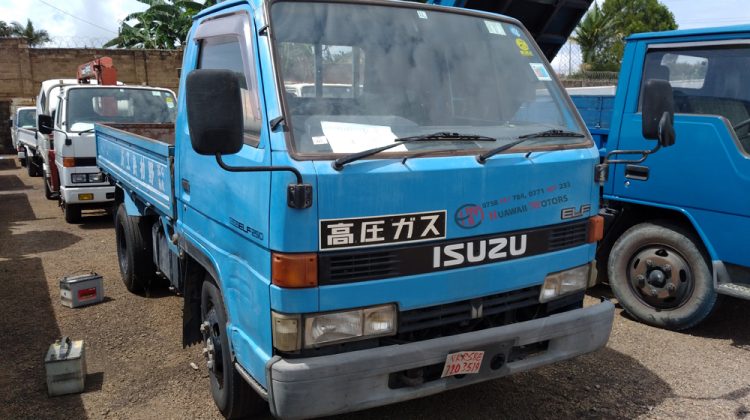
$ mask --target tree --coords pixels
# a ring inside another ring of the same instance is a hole
[[[588,70],[604,70],[609,65],[609,50],[614,40],[615,32],[611,20],[604,15],[598,4],[594,3],[593,7],[579,24],[572,39],[580,46],[582,53],[584,62]]]
[[[4,21],[0,21],[0,37],[11,37],[14,35],[12,26],[7,23]]]
[[[51,39],[48,32],[45,30],[36,30],[29,18],[27,20],[26,26],[24,26],[18,22],[11,23],[11,29],[12,35],[26,39],[30,47],[40,46],[50,41]]]
[[[181,47],[187,38],[187,34],[192,24],[192,17],[197,13],[205,8],[215,4],[217,0],[206,0],[202,3],[185,0],[137,0],[149,6],[147,10],[130,14],[123,21],[118,31],[118,36],[107,42],[103,47],[166,49],[173,49]]]
[[[579,24],[576,30],[576,38],[581,46],[584,57],[584,62],[589,70],[599,70],[618,71],[624,50],[625,38],[634,33],[671,30],[678,29],[674,16],[668,8],[657,0],[606,0],[600,9],[597,4]]]

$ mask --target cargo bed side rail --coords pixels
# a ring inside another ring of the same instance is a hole
[[[147,139],[129,133],[125,131],[97,124],[96,127],[97,165],[107,174],[134,199],[154,209],[160,214],[175,220],[174,195],[174,189],[171,173],[173,169],[174,147],[166,143]]]

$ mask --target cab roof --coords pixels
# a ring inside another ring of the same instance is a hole
[[[625,39],[628,40],[637,40],[656,39],[673,38],[695,36],[703,36],[720,35],[747,32],[745,33],[750,33],[750,25],[734,25],[730,26],[705,28],[687,29],[681,29],[669,31],[640,33],[631,35]]]

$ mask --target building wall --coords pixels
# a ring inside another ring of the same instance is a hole
[[[178,70],[181,66],[182,50],[130,50],[108,49],[67,49],[29,48],[25,40],[17,38],[0,38],[0,108],[0,115],[9,115],[11,100],[15,103],[26,102],[35,98],[42,81],[59,78],[75,78],[78,65],[103,56],[111,57],[118,72],[118,80],[128,84],[145,85],[168,88],[177,91],[179,81]],[[6,119],[0,123],[0,153],[11,153],[10,135]]]

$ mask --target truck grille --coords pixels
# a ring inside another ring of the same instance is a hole
[[[485,319],[517,309],[538,305],[540,287],[537,286],[475,299],[401,312],[399,314],[399,335],[417,331],[422,331],[438,327],[444,328],[451,325],[464,323],[479,319]]]
[[[550,231],[549,240],[549,250],[551,251],[558,250],[580,245],[586,242],[588,230],[588,221],[583,221],[559,227]]]
[[[424,252],[419,253],[415,246],[403,246],[386,249],[350,251],[323,253],[319,256],[318,277],[321,285],[330,285],[419,274],[426,271],[415,268],[415,261],[423,257]],[[586,243],[588,228],[588,220],[583,220],[539,229],[544,231],[540,241],[545,243],[541,245],[545,248],[545,252],[557,251],[582,245]],[[430,265],[420,264],[420,267],[431,267]],[[432,254],[428,249],[427,256]],[[431,247],[438,243],[427,245]]]

